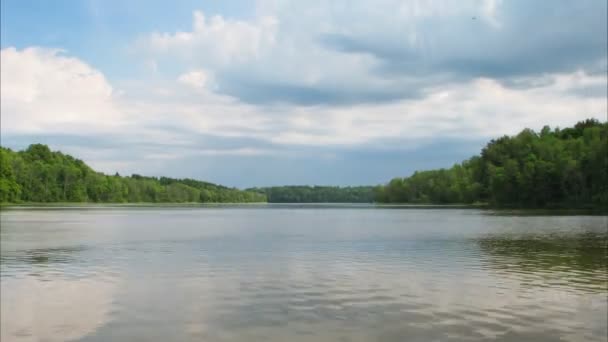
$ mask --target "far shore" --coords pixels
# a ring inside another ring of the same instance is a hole
[[[0,203],[0,209],[105,209],[128,208],[173,208],[177,209],[208,208],[254,208],[317,209],[330,208],[367,209],[470,209],[487,210],[497,214],[549,215],[570,214],[576,215],[585,214],[603,215],[608,214],[608,208],[580,207],[558,207],[530,208],[499,206],[493,206],[486,203],[464,204],[425,204],[403,203],[399,204],[391,203],[335,203],[331,202],[297,203],[244,202],[240,203],[185,202],[181,203],[167,202],[108,203],[84,202],[59,202],[47,203],[25,202],[23,203]]]

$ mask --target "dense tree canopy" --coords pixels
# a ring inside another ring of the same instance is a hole
[[[0,148],[0,202],[18,203],[23,202],[110,202],[114,203],[129,202],[266,202],[266,196],[260,193],[244,191],[190,179],[181,179],[146,177],[134,174],[126,177],[105,175],[94,171],[82,161],[60,152],[53,152],[45,145],[35,144],[29,146],[26,150],[17,152],[4,148]]]
[[[539,133],[527,128],[515,136],[505,136],[489,142],[480,154],[450,168],[416,172],[407,178],[395,178],[383,186],[336,187],[328,186],[283,186],[248,189],[244,191],[191,179],[181,179],[146,177],[135,174],[126,177],[106,175],[94,171],[82,161],[60,152],[52,152],[47,146],[39,144],[30,145],[26,150],[17,152],[0,147],[0,202],[178,202],[260,202],[289,203],[416,203],[455,204],[488,203],[495,206],[546,207],[554,206],[569,207],[595,207],[608,208],[608,124],[593,120],[586,120],[564,129],[544,127]]]
[[[608,123],[601,123],[596,120],[588,120],[577,123],[573,128],[557,129],[552,130],[546,125],[539,133],[526,128],[516,136],[505,136],[489,142],[479,155],[449,169],[416,172],[410,177],[393,179],[378,191],[376,200],[380,202],[397,203],[467,203],[482,202],[500,206],[543,207],[551,206],[574,207],[608,207]]]
[[[275,203],[370,203],[374,201],[375,192],[374,187],[370,186],[344,187],[328,186],[275,186],[277,187],[254,188],[248,190],[262,193],[266,195],[268,202]]]

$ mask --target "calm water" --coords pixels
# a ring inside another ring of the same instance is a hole
[[[172,208],[114,208],[10,210],[1,211],[1,341],[479,341],[606,341],[608,332],[607,216],[552,216],[508,214],[470,209],[401,209],[264,206],[256,207]]]

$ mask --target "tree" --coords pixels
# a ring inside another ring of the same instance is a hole
[[[188,179],[157,178],[134,175],[130,177],[121,177],[117,172],[112,176],[96,172],[89,167],[82,161],[60,152],[52,152],[46,145],[32,144],[25,151],[16,152],[0,147],[0,201],[5,203],[30,202],[110,202],[114,203],[131,202],[197,202],[201,201],[226,202],[266,202],[266,196],[258,192],[247,192],[210,183]]]
[[[518,206],[535,207],[558,206],[581,207],[579,206],[608,207],[608,123],[601,123],[593,118],[577,123],[574,127],[552,130],[547,125],[538,133],[526,128],[514,137],[505,136],[492,140],[482,149],[481,154],[451,168],[445,169],[416,172],[409,177],[393,179],[378,192],[377,200],[381,202],[428,203],[463,203],[486,202],[501,206]]]

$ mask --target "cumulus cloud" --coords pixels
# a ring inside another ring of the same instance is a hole
[[[298,105],[255,106],[205,88],[208,77],[205,71],[195,70],[181,75],[176,81],[148,82],[134,82],[123,87],[118,96],[101,72],[72,57],[67,57],[55,51],[37,48],[20,50],[9,48],[2,51],[2,88],[2,131],[11,134],[39,132],[50,134],[93,132],[105,127],[113,127],[113,135],[124,134],[124,138],[177,146],[199,148],[198,135],[233,138],[250,138],[278,145],[362,145],[389,138],[409,140],[439,136],[464,137],[468,136],[487,137],[516,132],[523,127],[539,128],[546,123],[565,126],[585,117],[602,117],[607,111],[605,95],[598,94],[592,89],[606,87],[606,74],[589,74],[583,71],[546,76],[534,87],[509,87],[494,79],[478,78],[462,83],[448,83],[428,89],[422,98],[354,106]],[[218,153],[216,147],[208,153]],[[183,83],[190,87],[176,87]]]
[[[201,12],[195,12],[192,32],[154,33],[139,41],[140,50],[157,58],[187,54],[190,67],[212,68],[216,73],[217,91],[250,103],[261,104],[291,103],[301,105],[341,105],[386,102],[404,99],[425,97],[427,89],[446,82],[465,82],[478,78],[496,79],[509,86],[515,78],[585,70],[591,72],[606,69],[606,3],[587,0],[573,3],[568,1],[541,2],[485,0],[445,1],[408,1],[384,0],[373,3],[356,1],[340,1],[329,3],[321,1],[259,1],[254,18],[234,20],[216,16],[208,24]]]
[[[566,126],[589,117],[606,120],[607,100],[606,3],[590,1],[551,3],[489,0],[481,1],[407,1],[382,0],[377,2],[271,1],[260,0],[252,16],[233,18],[194,11],[190,30],[146,33],[132,43],[137,57],[153,73],[140,78],[109,82],[103,72],[61,50],[36,47],[19,50],[9,47],[2,50],[2,141],[15,143],[43,138],[64,143],[55,147],[80,155],[104,171],[166,170],[166,164],[215,158],[291,158],[298,155],[332,156],[331,161],[356,150],[370,155],[390,150],[403,152],[442,140],[478,142],[505,134],[513,134],[525,127],[540,129],[543,125]]]
[[[194,11],[193,18],[192,31],[169,33],[155,32],[137,42],[140,47],[154,53],[166,53],[187,61],[203,61],[207,64],[218,66],[226,64],[242,62],[259,56],[261,49],[273,43],[276,35],[276,20],[271,16],[261,16],[252,21],[230,20],[218,15],[208,17],[201,11]]]
[[[12,47],[1,50],[1,83],[2,87],[1,98],[1,121],[3,131],[27,133],[64,130],[84,132],[110,130],[123,121],[124,117],[115,105],[117,95],[102,73],[77,58],[65,56],[60,49],[29,48],[19,51]]]
[[[287,130],[272,138],[276,143],[292,143],[312,145],[343,144],[363,144],[387,138],[400,138],[404,140],[439,137],[451,137],[464,138],[468,136],[483,137],[491,137],[504,134],[513,134],[525,127],[540,128],[544,124],[549,123],[553,125],[566,126],[586,117],[595,117],[604,121],[607,110],[606,98],[599,96],[582,97],[573,93],[584,91],[591,85],[606,88],[606,76],[591,76],[581,72],[570,74],[560,74],[552,77],[548,85],[531,89],[511,89],[492,79],[478,79],[462,84],[445,85],[432,90],[425,98],[414,101],[409,100],[380,104],[360,105],[356,107],[300,107],[291,114]]]
[[[410,141],[441,137],[460,138],[489,138],[504,134],[515,134],[524,127],[539,129],[546,124],[566,126],[588,117],[594,117],[603,120],[607,110],[605,95],[594,90],[606,87],[606,76],[600,74],[592,75],[579,70],[575,72],[545,76],[540,84],[534,87],[509,87],[496,80],[481,78],[462,83],[451,83],[429,89],[424,97],[381,103],[360,104],[356,106],[311,105],[294,105],[256,106],[197,87],[190,90],[166,88],[166,92],[152,97],[144,93],[142,98],[132,101],[136,112],[145,115],[145,121],[149,131],[166,141],[195,146],[201,142],[192,138],[198,135],[208,135],[237,139],[249,138],[280,146],[382,146],[384,141],[391,140],[387,145],[391,146],[395,140]],[[533,82],[528,79],[520,82]]]

